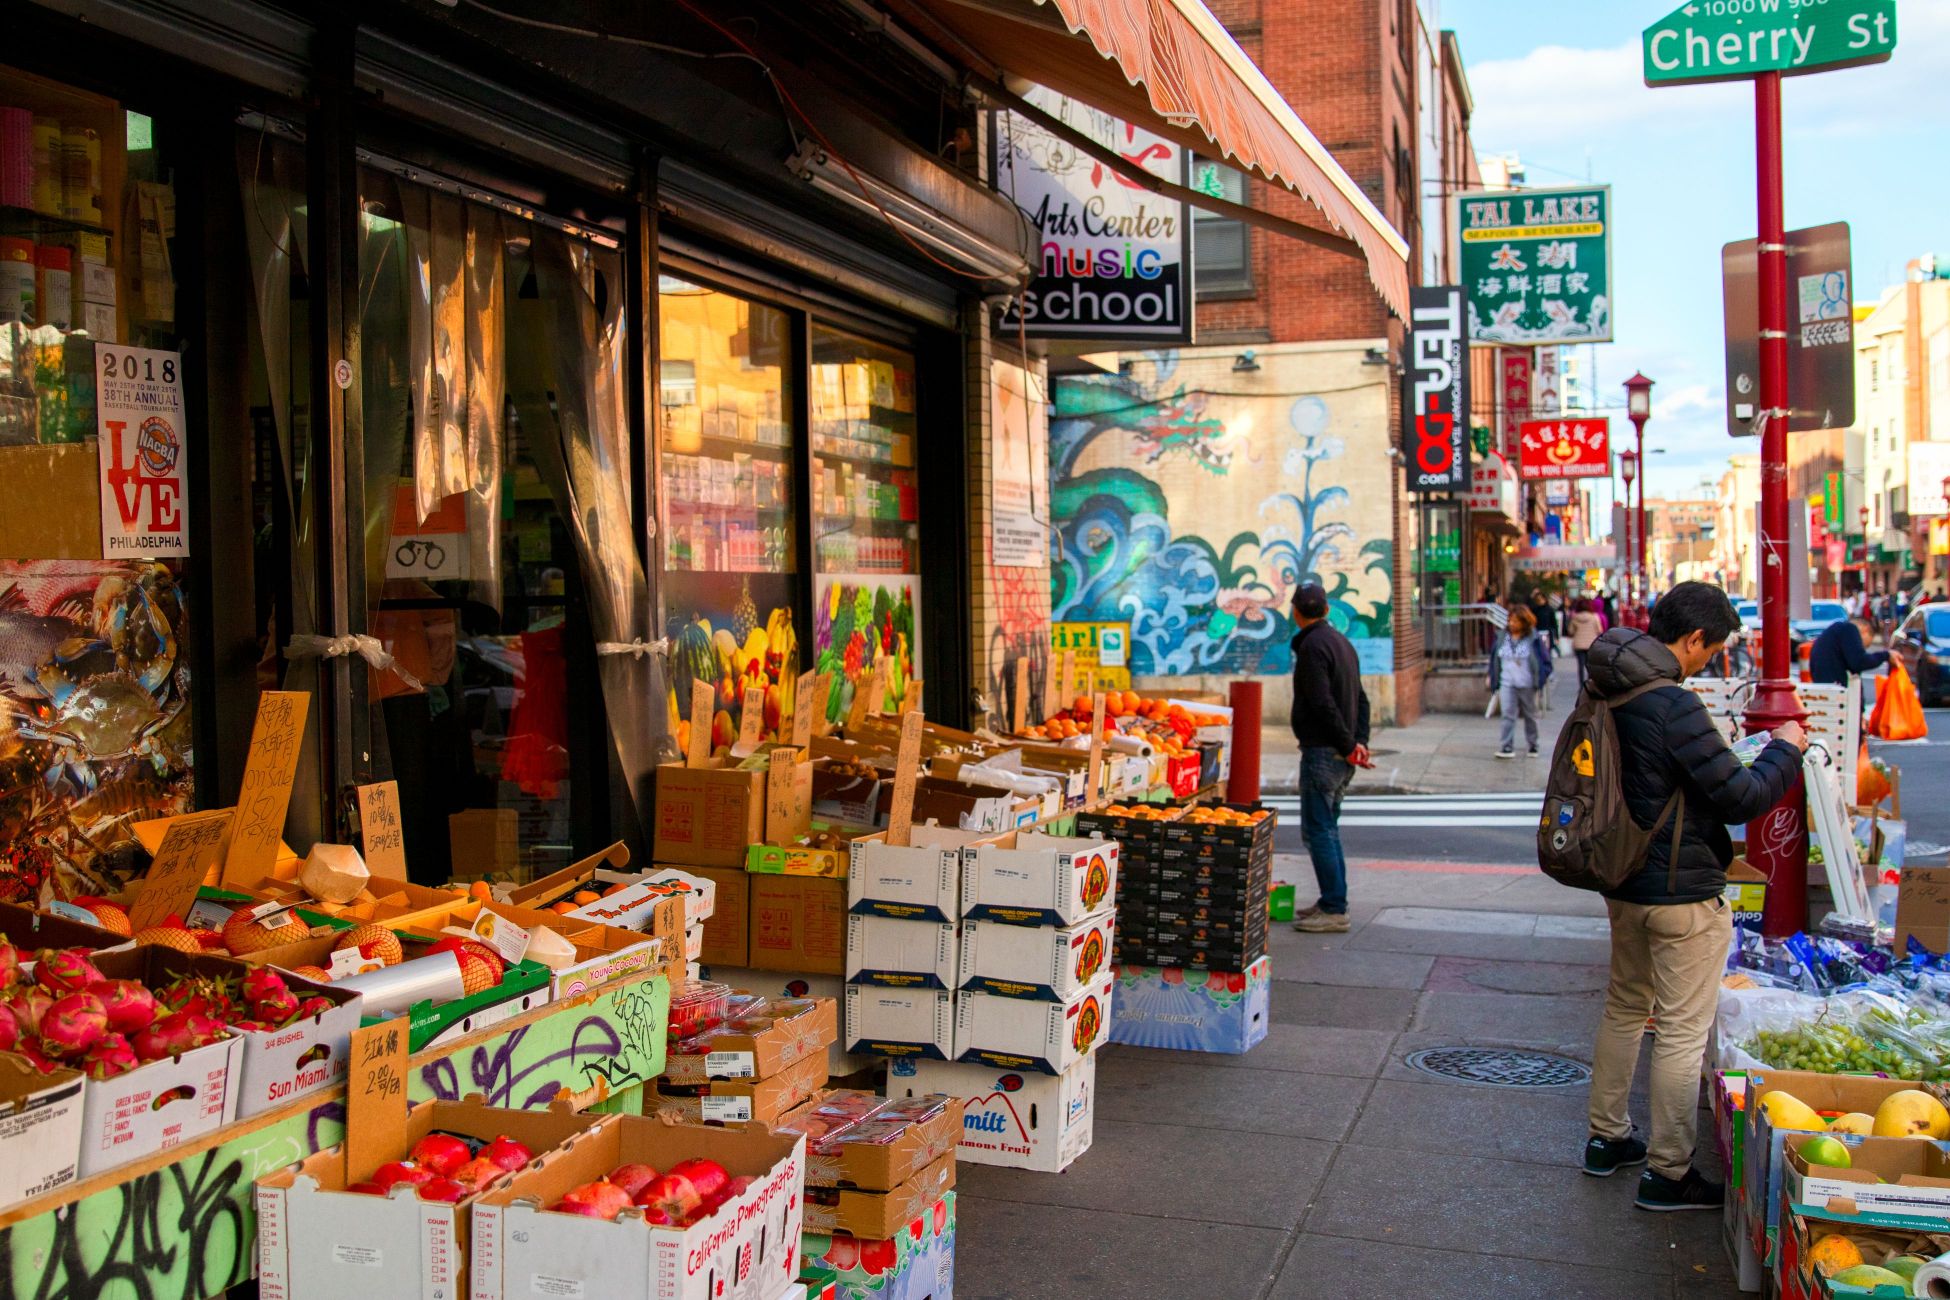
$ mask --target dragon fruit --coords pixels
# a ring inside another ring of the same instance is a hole
[[[280,986],[275,993],[250,1001],[250,1011],[253,1018],[276,1026],[282,1026],[297,1015],[301,1003],[296,994]]]
[[[0,1005],[0,1051],[12,1050],[22,1037],[19,1021],[10,1009]]]
[[[5,999],[4,1003],[18,1022],[23,1038],[31,1036],[55,1001],[54,997],[35,985],[24,985],[17,988]]]
[[[267,967],[255,967],[245,974],[242,981],[242,996],[246,1002],[256,1004],[274,995],[286,992],[287,986],[279,973]]]
[[[23,1039],[14,1050],[18,1055],[25,1059],[41,1074],[49,1074],[59,1069],[65,1068],[64,1063],[50,1057],[43,1052],[35,1041]]]
[[[81,949],[42,949],[36,957],[35,981],[43,989],[56,997],[84,991],[91,985],[102,981],[104,977],[91,961],[87,952]]]
[[[188,1013],[189,1028],[194,1040],[193,1046],[200,1047],[226,1038],[230,1033],[226,1022],[214,1016]]]
[[[126,1038],[120,1033],[110,1032],[103,1035],[84,1055],[82,1065],[89,1078],[100,1081],[137,1069],[142,1063]]]
[[[200,1046],[197,1022],[208,1018],[184,1012],[176,1012],[163,1017],[134,1035],[130,1042],[139,1061],[148,1062],[181,1055]]]
[[[82,1056],[107,1033],[108,1019],[101,1000],[89,992],[71,993],[55,1001],[39,1025],[39,1037],[46,1052],[55,1057],[70,1058]]]
[[[0,942],[0,990],[8,989],[21,978],[20,968],[22,961],[20,950],[8,943]]]
[[[335,1004],[327,997],[316,995],[302,999],[298,1007],[297,1018],[309,1019],[332,1010]]]
[[[105,980],[92,985],[87,991],[101,1000],[108,1019],[109,1029],[119,1035],[132,1034],[148,1026],[158,1017],[159,1007],[153,994],[141,984],[130,980]]]

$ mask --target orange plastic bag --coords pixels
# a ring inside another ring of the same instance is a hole
[[[1918,692],[1900,659],[1891,658],[1887,674],[1878,691],[1876,702],[1864,731],[1885,740],[1911,740],[1926,737],[1928,732]]]
[[[1892,794],[1892,786],[1882,771],[1872,763],[1864,740],[1859,749],[1856,803],[1861,806],[1873,806]]]

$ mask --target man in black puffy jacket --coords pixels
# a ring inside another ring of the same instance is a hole
[[[1634,1203],[1646,1210],[1702,1210],[1720,1207],[1724,1189],[1691,1167],[1696,1135],[1699,1077],[1732,933],[1723,895],[1733,850],[1726,826],[1756,820],[1797,784],[1806,737],[1798,723],[1783,724],[1748,768],[1732,753],[1700,699],[1679,683],[1700,671],[1741,624],[1723,590],[1691,581],[1676,586],[1654,605],[1648,633],[1617,627],[1600,636],[1589,651],[1589,688],[1600,697],[1614,698],[1653,681],[1664,682],[1615,708],[1624,798],[1635,823],[1655,831],[1643,867],[1606,896],[1611,930],[1610,979],[1595,1046],[1584,1171],[1597,1177],[1645,1161]],[[1648,1015],[1657,1016],[1650,1072],[1651,1146],[1635,1137],[1626,1104]],[[1679,826],[1658,823],[1676,790]]]

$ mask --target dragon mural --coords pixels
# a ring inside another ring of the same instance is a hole
[[[1217,392],[1181,377],[1177,353],[1134,353],[1116,375],[1058,379],[1051,419],[1052,619],[1059,621],[1129,621],[1133,672],[1141,676],[1290,672],[1290,596],[1302,582],[1319,581],[1329,592],[1333,622],[1359,644],[1391,636],[1390,582],[1394,559],[1384,506],[1375,535],[1362,541],[1350,488],[1334,474],[1346,452],[1345,438],[1332,435],[1333,413],[1322,396],[1276,399]],[[1269,441],[1282,448],[1275,457],[1256,454],[1251,434],[1254,410],[1271,400],[1284,405],[1284,428]]]

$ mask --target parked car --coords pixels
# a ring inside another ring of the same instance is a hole
[[[1914,609],[1890,638],[1891,652],[1902,660],[1926,706],[1950,704],[1950,604],[1932,604]]]
[[[1790,620],[1790,637],[1798,661],[1800,654],[1800,646],[1811,643],[1830,626],[1846,619],[1848,615],[1847,607],[1840,601],[1812,601],[1810,607],[1810,618]]]

